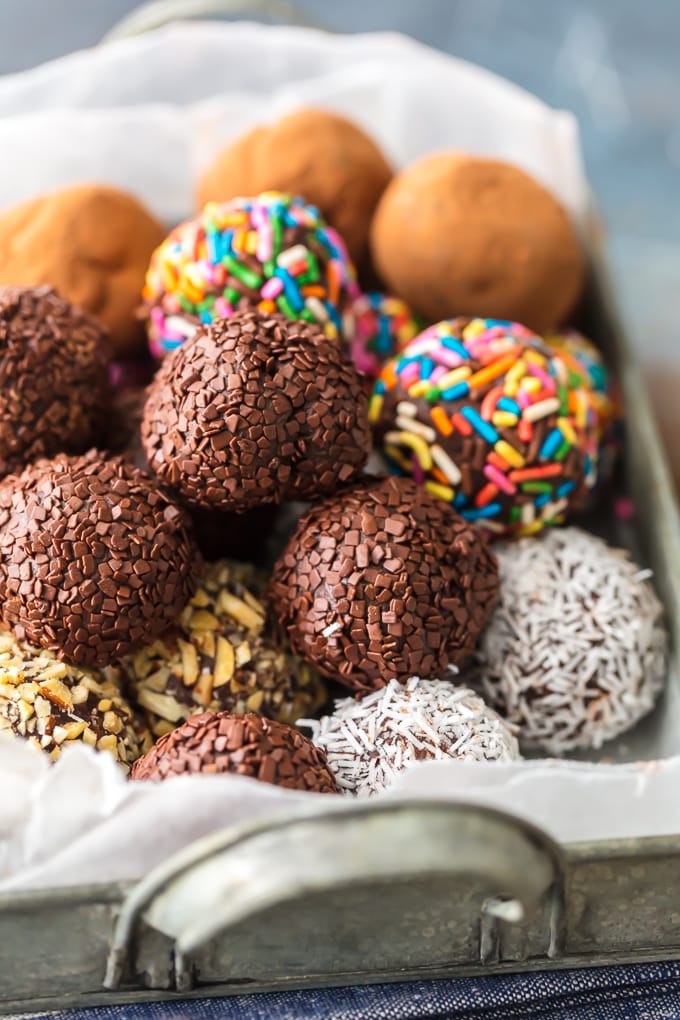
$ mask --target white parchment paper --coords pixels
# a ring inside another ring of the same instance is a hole
[[[298,29],[274,29],[248,24],[187,24],[73,56],[0,82],[0,207],[68,183],[103,180],[135,192],[169,224],[191,215],[196,175],[224,143],[254,123],[307,103],[327,106],[352,116],[377,138],[398,166],[436,149],[456,148],[505,158],[527,169],[563,200],[582,229],[588,225],[588,196],[574,119],[491,74],[393,34],[341,37]],[[0,738],[0,890],[136,878],[194,839],[231,823],[313,805],[328,811],[337,799],[296,793],[235,777],[186,777],[159,784],[129,784],[112,759],[81,746],[68,749],[56,766],[18,741]],[[444,763],[415,766],[387,796],[431,796],[478,801],[521,813],[563,841],[680,832],[680,757],[657,763],[612,766],[558,762],[525,762],[508,766]]]

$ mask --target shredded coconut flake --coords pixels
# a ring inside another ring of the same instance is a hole
[[[553,529],[540,536],[496,546],[501,578],[500,600],[480,644],[474,669],[465,679],[482,692],[489,703],[518,728],[521,745],[557,754],[580,748],[599,748],[604,742],[621,734],[651,710],[665,680],[667,640],[662,607],[648,581],[651,572],[639,568],[624,550],[612,549],[603,541],[577,528]]]
[[[438,759],[507,761],[519,758],[518,745],[511,728],[470,689],[454,687],[449,681],[423,680],[415,677],[404,686],[394,679],[385,687],[358,701],[351,697],[336,701],[333,714],[318,720],[300,720],[298,724],[311,728],[313,742],[326,751],[329,765],[342,790],[364,796],[374,794],[385,788],[401,770],[413,762]]]

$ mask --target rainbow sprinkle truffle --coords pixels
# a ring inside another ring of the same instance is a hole
[[[223,203],[209,203],[198,217],[176,227],[153,254],[147,274],[143,294],[148,320],[149,347],[158,360],[179,346],[201,326],[231,315],[235,310],[254,306],[267,313],[280,311],[290,319],[321,324],[328,339],[340,337],[350,343],[354,332],[353,303],[360,294],[354,269],[340,235],[323,220],[316,208],[299,198],[268,191],[254,198],[239,198]]]
[[[396,358],[386,363],[374,388],[369,415],[391,471],[410,476],[449,503],[467,520],[494,534],[531,535],[547,525],[561,522],[569,510],[583,506],[598,477],[598,421],[589,393],[571,377],[565,361],[534,334],[520,324],[494,320],[462,318],[440,322],[423,332]]]
[[[425,325],[400,298],[376,292],[361,293],[354,303],[355,331],[350,351],[356,369],[373,383],[377,378],[384,363],[402,351],[421,331]]]

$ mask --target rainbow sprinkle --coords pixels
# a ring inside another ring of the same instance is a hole
[[[354,303],[355,332],[350,351],[352,359],[359,373],[367,377],[371,383],[377,378],[384,363],[403,350],[412,339],[421,332],[425,325],[401,299],[377,292],[361,293]]]
[[[571,372],[566,358],[520,324],[486,319],[443,321],[424,331],[383,367],[370,400],[369,417],[381,442],[385,459],[393,473],[409,475],[492,535],[532,535],[548,524],[561,523],[569,509],[583,504],[598,479],[600,418],[585,380]]]
[[[298,198],[276,192],[265,192],[254,198],[241,198],[223,203],[208,203],[200,216],[175,228],[152,256],[143,291],[150,348],[157,359],[178,347],[202,325],[229,316],[239,308],[256,306],[266,313],[282,312],[286,317],[319,324],[328,338],[351,342],[354,334],[353,304],[360,294],[354,269],[339,234],[324,222],[317,209]]]

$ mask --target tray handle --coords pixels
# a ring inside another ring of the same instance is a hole
[[[189,955],[248,917],[307,894],[365,883],[381,883],[433,875],[467,876],[494,893],[483,902],[480,932],[480,960],[495,959],[499,922],[516,923],[547,894],[551,897],[551,927],[546,954],[557,955],[562,933],[563,873],[560,849],[546,834],[515,816],[477,805],[437,801],[399,802],[384,801],[379,804],[353,804],[314,814],[307,812],[283,819],[228,829],[198,841],[160,867],[133,889],[121,909],[112,943],[104,986],[113,990],[133,968],[131,958],[139,920],[174,939],[174,979],[176,990],[187,991],[194,985]]]

